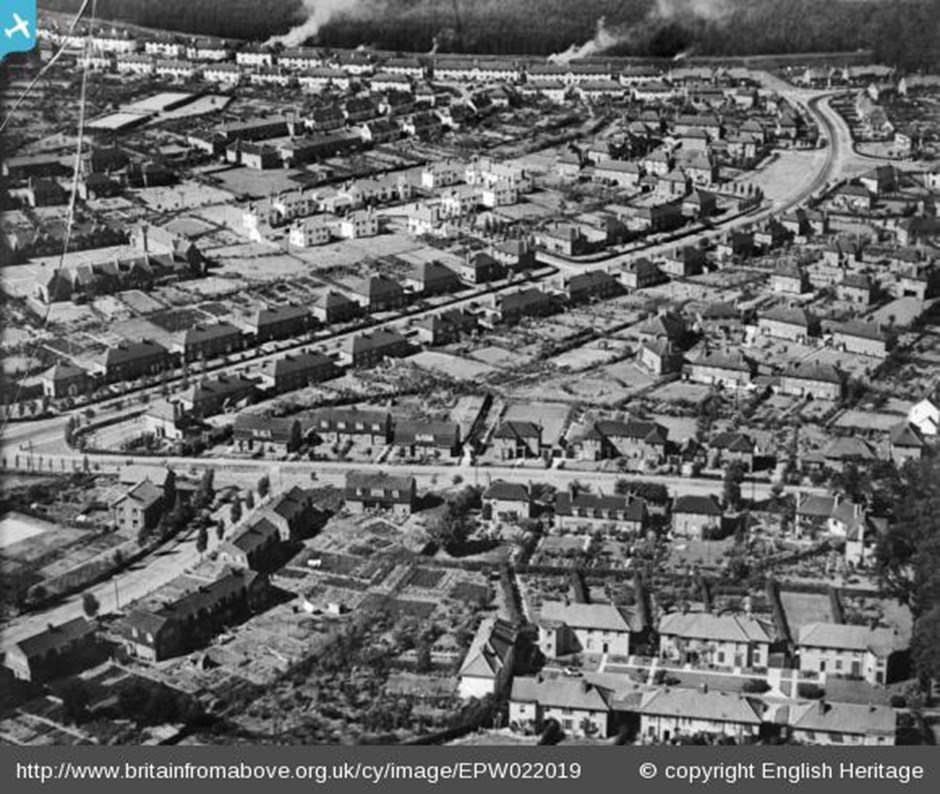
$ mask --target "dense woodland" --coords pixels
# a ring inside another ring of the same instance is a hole
[[[505,53],[548,55],[593,38],[599,18],[603,18],[614,43],[611,54],[671,57],[681,52],[719,56],[874,49],[881,60],[912,70],[940,67],[940,0],[723,0],[714,4],[719,10],[710,19],[687,12],[681,0],[576,0],[448,0],[350,0],[350,10],[334,18],[319,31],[319,45],[351,48],[363,43],[390,50],[427,51],[437,42],[441,50],[482,54]],[[99,17],[120,19],[147,26],[171,28],[187,32],[260,39],[285,32],[305,17],[301,0],[98,0]],[[82,0],[41,0],[41,6],[54,10],[75,12]],[[661,8],[679,8],[664,17]]]

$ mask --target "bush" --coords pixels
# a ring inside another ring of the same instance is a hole
[[[751,693],[758,694],[766,692],[771,688],[765,679],[750,679],[743,685],[742,690],[747,693]]]
[[[896,694],[891,696],[890,701],[890,706],[893,708],[898,708],[898,709],[907,707],[907,699],[904,695]]]
[[[825,693],[824,689],[816,684],[807,682],[798,684],[797,693],[800,698],[809,699],[821,699]]]

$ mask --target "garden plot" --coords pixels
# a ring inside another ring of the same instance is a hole
[[[131,290],[119,293],[117,297],[135,314],[143,315],[162,310],[167,306],[151,295],[138,290]]]
[[[472,351],[469,355],[473,358],[491,367],[499,369],[517,369],[531,362],[532,357],[519,354],[498,346],[488,346]]]
[[[406,360],[424,369],[439,372],[455,380],[466,381],[482,380],[498,370],[495,367],[465,358],[436,351],[423,351],[406,359]]]
[[[571,405],[560,403],[535,402],[537,403],[522,403],[511,405],[504,416],[504,421],[533,422],[541,427],[543,444],[549,446],[555,446],[564,435],[571,417]]]

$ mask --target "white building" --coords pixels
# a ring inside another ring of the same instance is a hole
[[[929,398],[925,398],[911,407],[908,414],[908,421],[918,429],[923,436],[936,437],[940,431],[940,406],[934,401]]]
[[[662,742],[669,742],[679,736],[693,736],[697,734],[706,734],[726,736],[740,741],[758,737],[762,721],[760,702],[751,700],[736,693],[712,692],[693,689],[674,688],[644,693],[637,711],[640,716],[640,734],[644,739]]]
[[[797,644],[800,671],[865,679],[871,685],[884,685],[890,682],[892,657],[906,646],[895,630],[887,628],[872,628],[868,626],[815,622],[801,626]]]
[[[331,228],[332,216],[324,215],[317,215],[310,217],[296,219],[290,229],[289,240],[292,247],[299,248],[305,248],[323,245],[329,242],[331,238]]]
[[[344,239],[356,239],[375,236],[379,233],[379,223],[378,218],[372,210],[365,210],[351,212],[337,221],[336,230],[338,236]]]
[[[492,615],[483,619],[479,626],[458,674],[459,678],[458,694],[462,699],[479,698],[500,694],[506,687],[511,677],[513,667],[515,643],[517,634],[515,628],[507,622]]]
[[[630,652],[630,637],[633,618],[628,612],[612,605],[553,602],[544,602],[539,612],[539,648],[546,657],[553,658],[579,652],[628,656]]]
[[[583,679],[562,678],[546,679],[540,676],[514,678],[509,705],[509,721],[521,727],[528,725],[539,731],[547,720],[555,719],[567,735],[575,737],[592,736],[603,738],[610,734],[610,703],[613,693],[609,689],[591,684]]]

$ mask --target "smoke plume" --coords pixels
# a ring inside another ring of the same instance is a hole
[[[703,22],[720,23],[732,12],[734,0],[654,0],[649,12],[644,20],[637,24],[613,28],[609,27],[604,18],[598,20],[595,36],[590,40],[580,45],[572,44],[566,51],[549,56],[548,61],[561,64],[604,53],[614,48],[640,50],[649,47],[650,42],[655,42],[669,26],[680,26],[684,23]],[[679,42],[680,54],[688,48],[683,43]]]
[[[563,52],[549,56],[548,60],[554,63],[565,64],[572,60],[581,59],[600,53],[617,44],[620,39],[618,33],[607,28],[606,18],[602,17],[598,20],[594,38],[579,46],[573,44]]]
[[[322,27],[338,15],[351,12],[359,5],[360,0],[303,0],[303,8],[307,19],[282,36],[272,37],[267,44],[281,43],[286,47],[296,47],[301,45],[306,41],[316,36]]]

